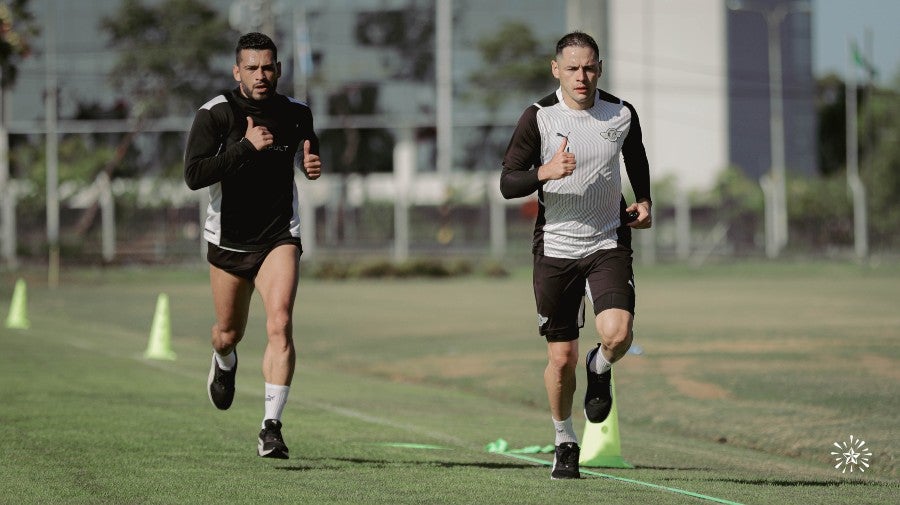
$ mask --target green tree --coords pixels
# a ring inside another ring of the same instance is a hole
[[[139,0],[124,0],[116,13],[101,20],[100,27],[109,35],[111,44],[119,51],[119,57],[114,66],[111,82],[133,106],[132,115],[138,117],[161,117],[169,115],[182,116],[185,110],[194,110],[211,91],[222,87],[229,68],[221,68],[216,57],[229,54],[237,35],[228,26],[227,21],[202,0],[166,0],[146,6]]]
[[[826,176],[837,173],[842,172],[845,164],[846,156],[846,88],[844,83],[836,74],[830,74],[817,81],[817,90],[816,105],[818,121],[817,145],[820,173]]]
[[[96,169],[90,180],[104,171],[110,177],[122,174],[126,159],[134,152],[134,139],[144,131],[147,120],[171,116],[179,117],[194,109],[226,82],[231,60],[231,49],[237,36],[222,17],[203,0],[164,0],[145,4],[140,0],[123,0],[117,12],[101,19],[99,26],[108,36],[111,45],[119,55],[109,79],[114,89],[123,95],[124,113],[135,121],[132,130],[121,135],[115,147],[108,150],[108,160]],[[153,143],[158,167],[168,176],[179,170],[182,142],[181,132],[157,133]],[[93,226],[99,209],[97,202],[83,212],[75,227],[75,233],[81,235]]]
[[[58,181],[61,187],[67,186],[82,187],[91,184],[98,173],[113,155],[111,147],[91,145],[83,135],[67,135],[60,139],[58,152],[59,160],[59,172]],[[10,151],[10,164],[21,169],[33,185],[30,192],[18,203],[30,211],[38,212],[44,208],[46,191],[46,150],[44,142],[23,142]]]
[[[412,0],[406,7],[394,9],[379,8],[375,10],[362,12],[357,15],[354,31],[356,41],[360,46],[387,49],[391,52],[384,52],[382,58],[385,68],[389,70],[392,78],[422,82],[432,81],[434,74],[434,39],[435,23],[434,8],[429,4],[423,6]]]
[[[858,126],[859,170],[868,194],[869,223],[873,244],[886,248],[896,244],[900,223],[900,208],[896,204],[896,195],[900,193],[900,75],[889,89],[870,85],[860,86],[858,96]],[[836,185],[846,184],[846,84],[836,75],[829,75],[819,80],[817,101],[818,115],[818,146],[821,172],[826,178],[835,179]],[[823,209],[815,209],[811,203],[801,211],[806,215],[821,215]],[[845,216],[849,212],[844,201],[841,206],[832,205],[833,208],[841,208]]]
[[[494,138],[499,111],[510,101],[518,101],[524,104],[530,103],[541,93],[546,93],[555,87],[550,68],[551,53],[544,50],[548,46],[537,39],[529,25],[516,21],[508,21],[500,25],[491,35],[478,40],[477,45],[483,65],[469,76],[470,90],[464,98],[481,104],[487,114],[487,123],[479,127],[479,137],[475,145],[469,146],[464,166],[476,168],[484,163],[485,157],[496,159],[501,157],[508,138]],[[497,163],[490,163],[493,168]]]
[[[39,33],[39,28],[28,6],[29,0],[13,0],[0,3],[0,88],[7,89],[15,82],[19,65],[23,59],[28,57],[31,53],[30,40]]]
[[[886,248],[900,243],[900,206],[896,205],[897,197],[900,192],[900,78],[893,89],[875,89],[860,112],[859,136],[862,153],[860,159],[860,172],[868,193],[869,224],[873,233],[873,242],[879,243]]]
[[[100,28],[108,34],[111,44],[119,54],[110,78],[113,87],[122,94],[127,114],[136,121],[134,130],[123,136],[110,161],[102,169],[111,176],[123,167],[123,160],[130,151],[135,136],[142,131],[145,120],[170,116],[179,117],[195,109],[213,94],[231,82],[228,73],[233,57],[231,52],[237,33],[230,29],[226,20],[203,0],[164,0],[146,5],[140,0],[124,0],[116,13],[101,19]],[[181,132],[165,132],[157,135],[155,145],[157,168],[165,175],[174,176],[181,170],[182,143]],[[85,217],[89,221],[96,208],[91,208]]]
[[[470,75],[469,79],[472,89],[470,98],[480,101],[490,114],[495,114],[508,100],[518,99],[520,95],[530,95],[548,90],[553,84],[553,78],[550,71],[550,61],[553,57],[545,48],[543,43],[537,39],[529,25],[516,21],[507,21],[499,26],[497,30],[490,35],[477,41],[477,46],[483,63],[482,67]]]

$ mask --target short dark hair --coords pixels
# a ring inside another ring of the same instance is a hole
[[[275,44],[270,37],[262,33],[256,32],[251,32],[241,36],[238,41],[235,51],[236,63],[240,63],[240,54],[242,50],[272,50],[274,61],[278,61],[277,56],[277,49]]]
[[[600,59],[599,47],[593,37],[581,31],[573,31],[563,36],[558,42],[556,46],[556,54],[557,56],[561,55],[564,49],[571,46],[582,47],[589,47],[595,52],[595,56]]]

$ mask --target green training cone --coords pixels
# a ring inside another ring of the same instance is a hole
[[[611,390],[613,401],[612,407],[608,417],[602,423],[592,423],[586,420],[579,461],[580,465],[588,467],[627,468],[634,468],[622,458],[620,440],[614,380],[611,380]]]
[[[30,329],[30,322],[27,315],[27,290],[25,281],[22,279],[18,279],[15,286],[13,296],[11,302],[9,312],[5,324],[6,327],[12,329]]]
[[[169,310],[169,301],[166,294],[160,294],[158,298],[155,312],[152,324],[148,346],[144,354],[145,358],[167,360],[173,360],[177,357],[171,349],[171,324]]]

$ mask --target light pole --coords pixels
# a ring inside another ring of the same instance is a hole
[[[856,68],[854,60],[854,53],[855,43],[851,38],[848,42],[849,64],[845,85],[846,149],[846,167],[848,187],[852,198],[854,214],[854,249],[858,260],[863,261],[868,255],[868,241],[865,187],[859,174],[858,143],[857,87]]]
[[[777,257],[788,243],[788,222],[786,196],[784,115],[783,80],[781,53],[781,24],[790,12],[812,12],[808,1],[794,2],[789,0],[780,2],[771,7],[757,4],[747,0],[728,0],[728,9],[735,11],[755,12],[762,15],[767,25],[770,121],[771,168],[769,178],[763,185],[765,190],[768,184],[767,197],[767,212],[766,249],[768,257]]]
[[[56,7],[55,2],[49,2],[47,6],[47,21],[46,88],[45,104],[46,116],[45,120],[46,132],[45,156],[46,160],[46,217],[48,249],[48,285],[52,288],[58,287],[60,262],[60,213],[58,184],[59,162],[57,125],[58,117],[58,94],[57,57],[55,36],[56,20]]]
[[[12,190],[9,174],[9,155],[8,132],[6,126],[6,88],[0,84],[0,254],[6,265],[12,270],[16,269],[18,265],[16,254],[15,208],[14,204],[15,200]],[[0,68],[0,82],[2,82],[2,68]]]
[[[435,4],[436,30],[435,34],[436,94],[437,168],[438,173],[447,181],[453,169],[453,81],[452,66],[453,4],[452,0],[437,0]]]

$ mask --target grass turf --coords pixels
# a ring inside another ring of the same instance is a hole
[[[264,323],[257,298],[242,349],[237,398],[231,410],[222,413],[210,406],[204,390],[209,357],[210,300],[204,270],[142,272],[131,270],[65,272],[60,288],[50,290],[28,271],[30,330],[0,329],[0,459],[0,503],[263,503],[545,503],[550,502],[701,503],[707,500],[643,485],[649,483],[740,503],[891,503],[898,490],[895,459],[900,316],[893,307],[900,291],[900,270],[888,267],[867,269],[846,265],[740,265],[703,268],[658,267],[638,270],[639,301],[636,334],[644,355],[630,355],[615,367],[623,452],[635,470],[593,469],[599,473],[639,481],[635,484],[592,475],[578,482],[550,482],[548,467],[483,450],[486,444],[501,436],[514,447],[553,442],[542,382],[544,346],[535,331],[529,278],[525,272],[504,280],[387,281],[301,282],[294,324],[300,362],[284,421],[292,460],[264,461],[254,454],[262,408],[261,359]],[[170,295],[174,362],[143,359],[158,293]],[[864,438],[874,454],[867,472],[848,475],[833,468],[831,445],[852,435]],[[10,300],[14,278],[4,273],[0,302]],[[584,350],[596,340],[591,329],[583,331]]]

